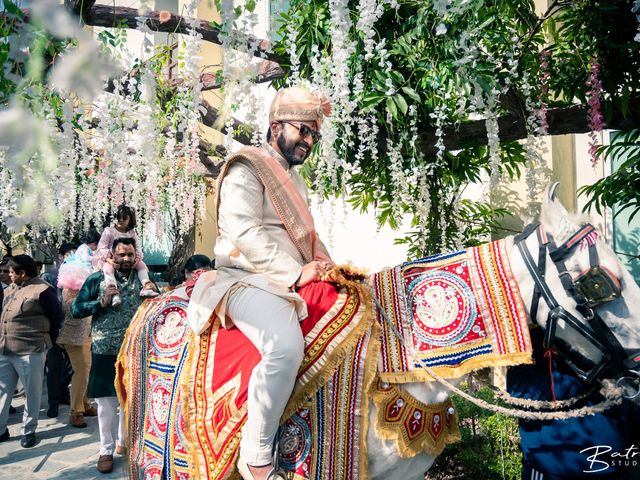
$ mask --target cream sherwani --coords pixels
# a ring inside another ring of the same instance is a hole
[[[196,333],[200,334],[208,325],[211,314],[214,310],[226,328],[233,323],[226,313],[226,306],[229,295],[240,285],[254,286],[294,303],[299,321],[307,317],[307,308],[302,298],[290,289],[299,277],[305,262],[286,230],[264,186],[248,161],[239,160],[229,168],[220,189],[220,207],[218,213],[218,223],[219,235],[215,246],[216,272],[209,272],[201,276],[196,284],[188,310],[189,323]],[[297,172],[269,144],[262,147],[279,162],[288,173],[301,196],[308,201],[306,184]],[[318,242],[323,255],[329,258],[325,246]]]
[[[258,348],[261,359],[252,372],[248,386],[247,421],[243,427],[240,445],[240,459],[250,465],[261,466],[271,463],[273,445],[281,417],[294,385],[296,374],[304,353],[304,340],[299,322],[308,315],[305,301],[291,289],[299,277],[306,262],[277,212],[274,203],[254,167],[248,160],[238,159],[232,162],[223,174],[219,188],[218,227],[219,233],[215,249],[216,267],[219,271],[202,274],[194,287],[187,313],[188,322],[200,334],[206,327],[213,311],[227,328],[231,322]],[[288,162],[266,144],[266,152],[277,160],[291,178],[295,189],[306,203],[298,202],[297,209],[308,204],[306,186],[297,172],[289,167]],[[317,241],[316,246],[319,255],[329,258],[323,245]],[[288,180],[281,174],[281,182]]]

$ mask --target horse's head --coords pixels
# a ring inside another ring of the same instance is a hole
[[[547,190],[541,210],[541,229],[529,225],[523,234],[515,239],[523,263],[515,267],[529,277],[520,287],[533,322],[545,329],[545,347],[552,348],[559,352],[578,375],[589,382],[611,379],[625,387],[630,398],[640,389],[640,288],[613,252],[591,225],[570,215],[555,197],[556,184]]]

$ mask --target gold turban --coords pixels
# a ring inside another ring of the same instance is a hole
[[[315,121],[319,130],[324,117],[330,115],[331,111],[331,104],[325,95],[320,96],[300,87],[290,87],[278,91],[271,105],[269,113],[269,122],[280,121]]]

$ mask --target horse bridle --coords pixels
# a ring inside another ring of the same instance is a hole
[[[549,309],[547,323],[545,328],[544,349],[554,349],[579,378],[590,384],[609,378],[617,379],[617,384],[623,387],[628,394],[625,398],[634,398],[640,395],[640,352],[636,351],[629,356],[610,329],[598,314],[596,307],[602,303],[619,298],[621,294],[620,282],[609,270],[599,264],[595,241],[590,240],[595,233],[595,228],[589,224],[584,225],[560,246],[556,246],[552,236],[544,233],[541,224],[529,224],[514,240],[535,283],[530,310],[531,320],[537,323],[537,312],[540,298],[544,299]],[[547,253],[555,265],[564,289],[576,301],[576,309],[585,321],[579,320],[558,303],[545,280],[545,274]],[[564,259],[577,245],[586,240],[589,245],[590,268],[574,279],[566,268]],[[601,353],[601,361],[595,361],[584,356],[576,350],[558,334],[558,325],[561,321]],[[526,240],[534,231],[537,235],[539,247],[537,264],[526,246]]]

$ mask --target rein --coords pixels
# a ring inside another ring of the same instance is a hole
[[[499,406],[477,398],[460,389],[436,373],[423,359],[419,358],[397,330],[390,319],[374,293],[371,288],[372,297],[376,307],[392,333],[413,359],[417,363],[436,381],[449,390],[464,398],[478,407],[508,416],[526,420],[558,420],[585,416],[603,412],[623,402],[622,388],[608,382],[602,386],[601,393],[605,399],[596,405],[583,407],[572,410],[552,411],[553,412],[532,411]],[[570,399],[554,402],[530,400],[514,397],[505,392],[500,391],[498,396],[508,403],[528,409],[537,409],[556,410],[572,406],[588,397],[592,392]]]

